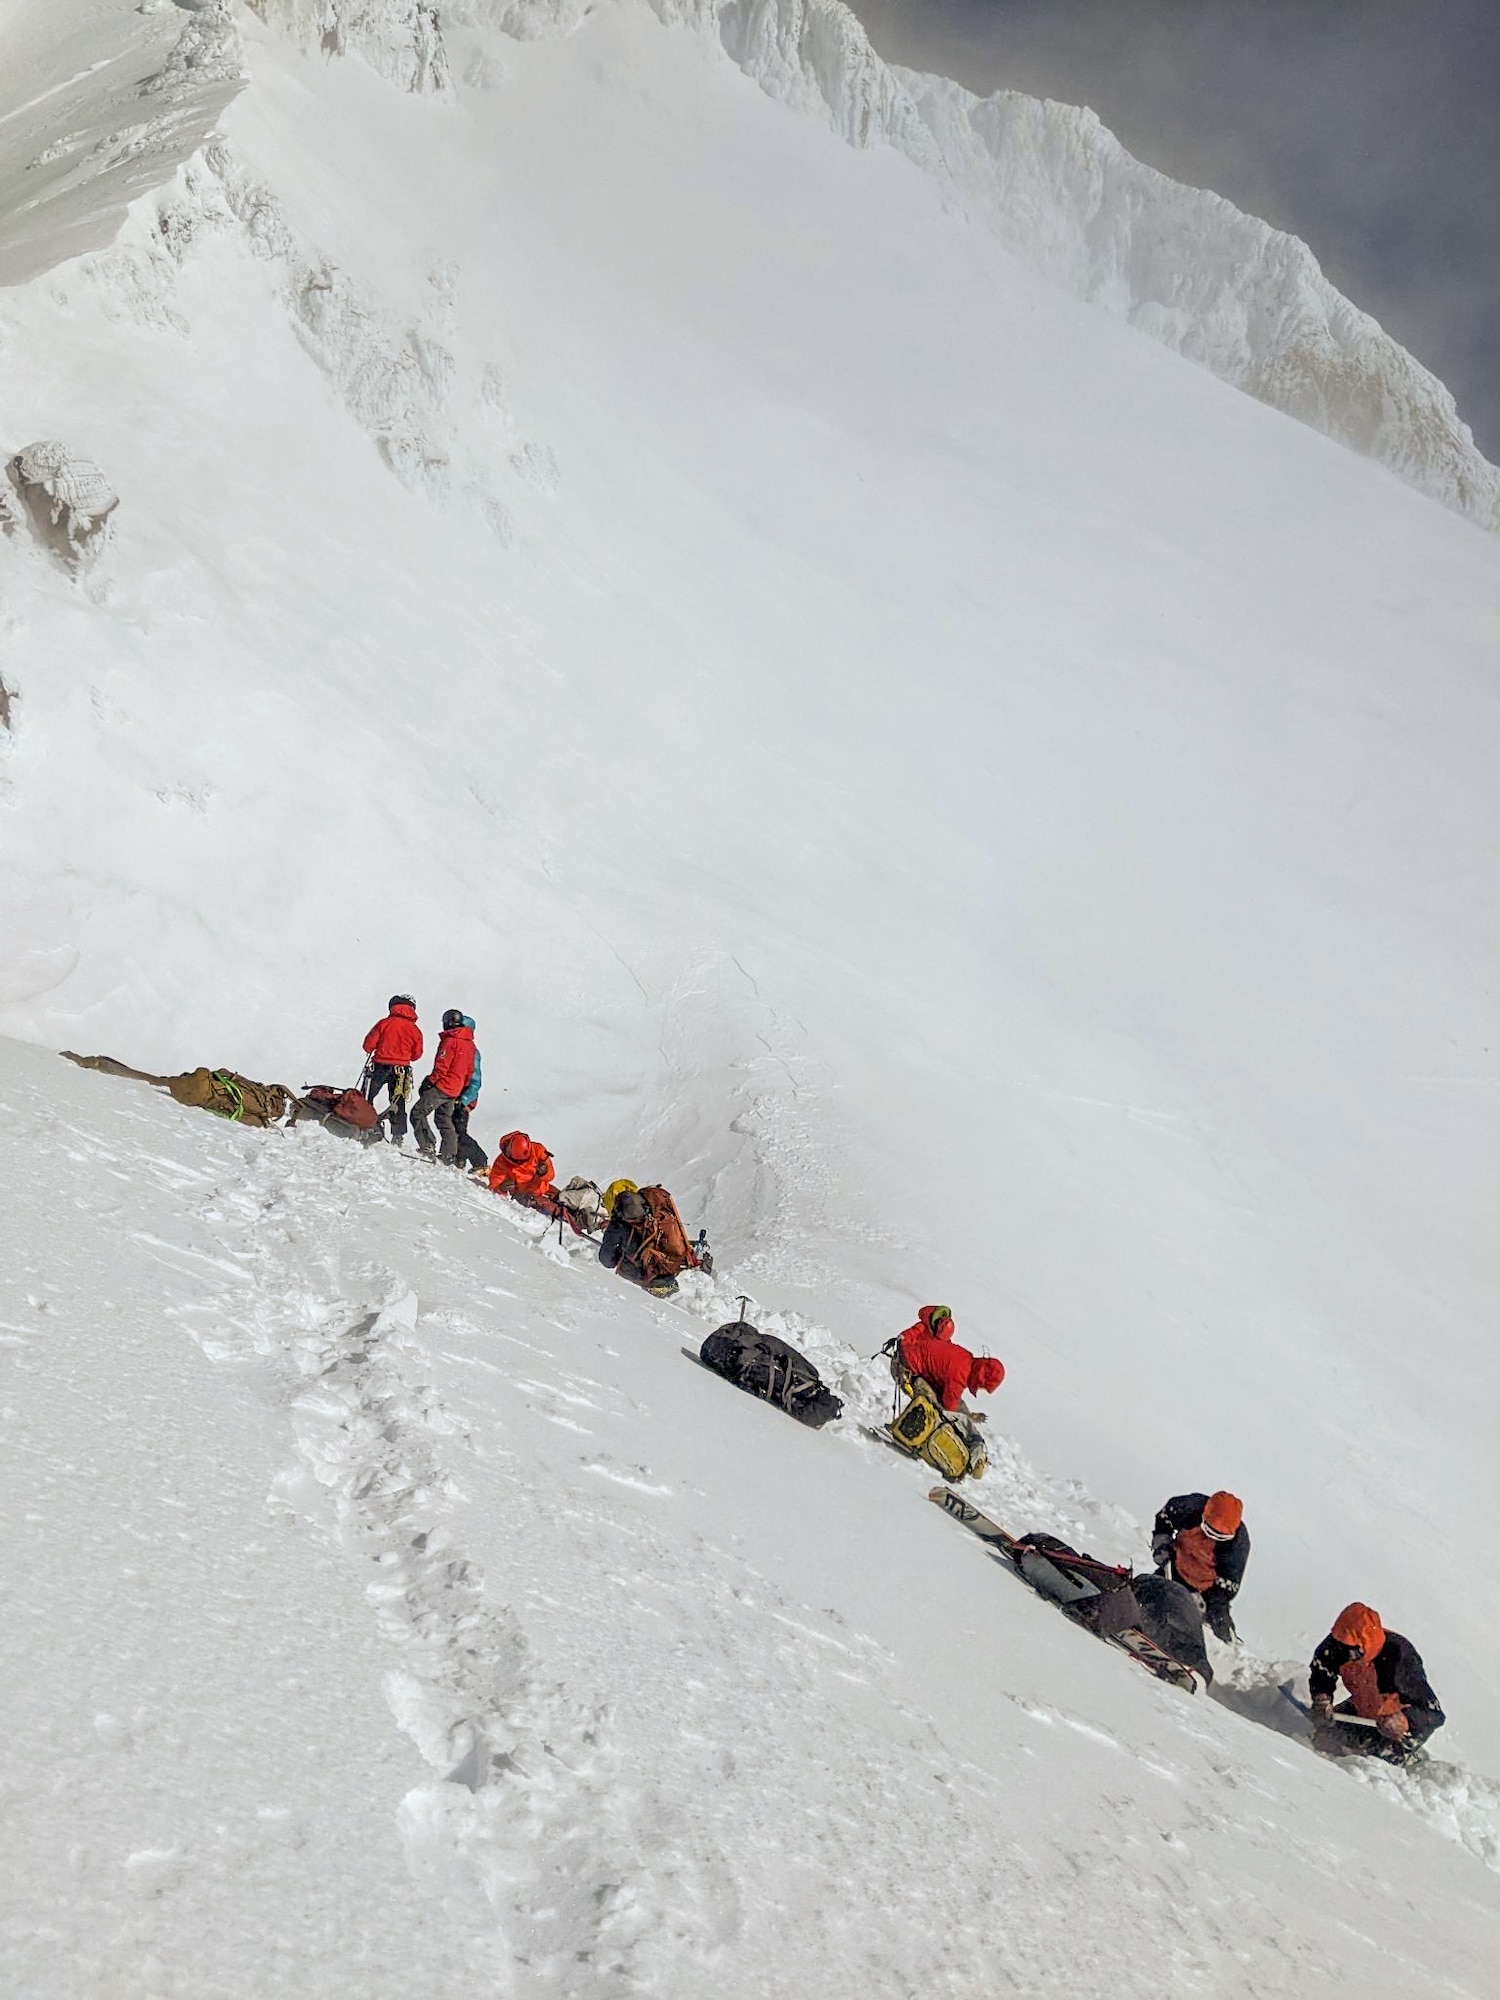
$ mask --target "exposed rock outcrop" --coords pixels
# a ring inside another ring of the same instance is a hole
[[[36,534],[48,550],[75,572],[97,561],[109,539],[118,497],[98,466],[53,440],[28,445],[8,462],[7,471]]]

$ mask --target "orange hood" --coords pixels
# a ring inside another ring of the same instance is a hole
[[[1332,1636],[1342,1644],[1361,1650],[1366,1661],[1372,1661],[1385,1645],[1386,1633],[1379,1617],[1372,1609],[1363,1603],[1355,1602],[1347,1606],[1339,1615],[1332,1628]]]

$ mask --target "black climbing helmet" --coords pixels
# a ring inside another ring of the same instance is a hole
[[[450,1008],[443,1013],[442,1020],[442,1027],[446,1030],[456,1028],[464,1024],[465,1017],[460,1009]]]
[[[409,1005],[415,1010],[416,1003],[412,995],[405,993],[399,993],[391,995],[387,1003],[388,1011],[395,1008],[399,1004]]]

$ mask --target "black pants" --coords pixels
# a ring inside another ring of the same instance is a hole
[[[488,1157],[469,1133],[469,1122],[471,1107],[460,1102],[455,1105],[452,1120],[453,1128],[457,1136],[456,1164],[470,1170],[483,1170],[489,1165]]]
[[[467,1109],[429,1082],[423,1085],[411,1112],[411,1127],[419,1152],[430,1157],[436,1151],[443,1164],[456,1165],[459,1155],[460,1135],[455,1121],[460,1114],[467,1120]],[[430,1115],[435,1119],[439,1137],[436,1143],[427,1121]]]
[[[389,1093],[388,1108],[382,1119],[388,1124],[390,1138],[399,1145],[408,1131],[407,1106],[412,1090],[412,1075],[410,1066],[372,1062],[369,1068],[367,1094],[372,1105],[383,1088]]]

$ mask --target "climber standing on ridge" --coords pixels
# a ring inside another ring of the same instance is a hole
[[[1446,1720],[1426,1676],[1421,1656],[1404,1636],[1386,1630],[1375,1610],[1357,1601],[1346,1606],[1313,1656],[1309,1677],[1315,1748],[1340,1754],[1368,1754],[1401,1764],[1414,1754]],[[1358,1717],[1376,1724],[1373,1730],[1346,1728],[1338,1721],[1341,1716]],[[1339,1678],[1350,1696],[1335,1707],[1333,1696]]]
[[[482,1059],[476,1044],[471,1075],[454,1108],[452,1122],[457,1139],[456,1164],[475,1174],[483,1173],[488,1165],[487,1155],[470,1135],[469,1124],[471,1113],[477,1105],[482,1085]],[[476,1024],[471,1016],[461,1015],[461,1024],[473,1032]]]
[[[457,1164],[460,1136],[454,1120],[461,1098],[473,1075],[477,1053],[470,1018],[454,1007],[442,1015],[442,1029],[431,1072],[424,1081],[411,1114],[411,1126],[420,1154],[431,1159],[436,1151],[443,1164]],[[440,1151],[427,1121],[430,1114],[435,1118],[440,1138]]]
[[[361,1083],[362,1094],[374,1105],[377,1093],[384,1088],[388,1094],[387,1110],[380,1115],[392,1142],[400,1146],[408,1129],[407,1108],[412,1096],[412,1065],[421,1058],[424,1045],[413,996],[398,993],[389,998],[387,1015],[370,1030],[362,1044],[368,1059]]]
[[[1229,1608],[1243,1580],[1250,1552],[1250,1538],[1243,1522],[1243,1503],[1234,1495],[1222,1490],[1211,1495],[1190,1493],[1170,1498],[1158,1512],[1153,1526],[1152,1557],[1157,1573],[1171,1576],[1201,1597],[1206,1623],[1221,1643],[1232,1644],[1238,1639]]]

